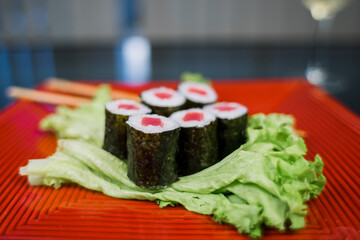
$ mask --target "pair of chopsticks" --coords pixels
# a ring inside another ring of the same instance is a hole
[[[8,88],[7,95],[12,98],[27,100],[44,103],[59,105],[78,106],[82,104],[90,101],[90,98],[94,96],[97,90],[98,86],[90,84],[70,81],[62,79],[56,78],[50,78],[44,83],[44,88],[49,91],[37,90],[30,89],[18,87],[13,86]],[[125,99],[134,100],[138,102],[140,101],[139,96],[136,94],[125,91],[115,89],[111,89],[111,95],[113,99]],[[50,91],[56,91],[57,92],[48,92]]]

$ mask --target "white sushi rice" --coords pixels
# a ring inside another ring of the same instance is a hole
[[[132,100],[128,100],[122,99],[124,100],[116,100],[106,103],[105,108],[109,111],[114,114],[120,115],[129,116],[137,114],[146,114],[151,113],[151,109],[144,105],[140,103],[136,102]],[[122,104],[129,105],[133,105],[137,107],[139,109],[131,109],[119,108],[118,106]]]
[[[178,88],[179,92],[183,95],[188,99],[194,102],[205,104],[212,103],[216,101],[217,99],[217,95],[213,88],[206,84],[191,82],[184,82],[179,84]],[[199,89],[206,92],[206,95],[195,93],[188,90],[192,88],[194,88]]]
[[[169,118],[155,114],[147,114],[145,115],[137,115],[131,116],[127,122],[126,123],[133,128],[134,128],[139,131],[146,133],[159,133],[173,130],[177,128],[179,128],[179,124],[175,121]],[[156,126],[150,125],[146,126],[142,125],[142,119],[145,117],[156,118],[160,118],[163,124],[163,126]]]
[[[210,112],[220,119],[234,119],[242,116],[248,113],[248,109],[245,106],[235,102],[219,102],[217,103],[205,106],[204,109],[206,111]],[[222,111],[216,108],[220,107],[224,107],[222,106],[226,106],[234,108],[236,108],[230,111]]]
[[[185,110],[174,112],[170,117],[170,119],[172,119],[176,121],[180,126],[184,128],[193,127],[203,127],[208,125],[212,122],[216,120],[216,119],[215,115],[214,115],[209,112],[203,110],[199,108],[193,108]],[[193,112],[202,113],[204,117],[204,119],[200,121],[195,121],[197,120],[191,121],[184,121],[183,119],[188,112]]]
[[[185,97],[180,94],[176,91],[170,88],[164,87],[160,87],[158,88],[153,88],[142,92],[141,95],[141,99],[147,104],[152,106],[165,107],[175,107],[180,106],[184,104],[186,100]],[[160,98],[155,95],[157,93],[166,93],[171,94],[171,98]]]

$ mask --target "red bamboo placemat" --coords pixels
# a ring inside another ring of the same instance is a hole
[[[56,139],[51,133],[38,131],[38,122],[55,108],[48,105],[22,101],[18,101],[3,111],[0,116],[0,239],[185,239],[246,239],[246,235],[239,235],[233,227],[225,224],[221,225],[213,221],[211,217],[189,212],[180,206],[161,209],[154,202],[124,200],[111,198],[99,193],[87,190],[74,184],[65,186],[57,190],[47,187],[29,187],[25,177],[18,176],[19,167],[25,165],[28,159],[44,158],[53,153],[56,147]],[[316,152],[321,155],[325,164],[324,172],[327,182],[325,189],[318,199],[311,200],[308,204],[309,208],[306,229],[282,232],[266,228],[263,239],[360,239],[360,175],[360,119],[322,91],[298,79],[273,80],[241,81],[218,81],[213,84],[219,95],[220,100],[240,102],[248,106],[250,114],[261,112],[280,112],[294,115],[297,120],[297,127],[306,131],[307,135],[305,139],[309,149],[308,156],[312,160]],[[144,87],[128,87],[117,85],[115,87],[137,92],[150,87],[164,85],[175,88],[176,82],[154,82]]]

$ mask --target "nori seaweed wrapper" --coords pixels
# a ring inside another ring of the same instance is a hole
[[[142,103],[152,109],[152,113],[168,117],[173,113],[180,110],[184,109],[185,105],[186,104],[178,105],[180,106],[168,107],[163,107],[151,105],[151,104],[144,101],[142,101]]]
[[[186,98],[185,107],[184,109],[195,108],[202,108],[206,105],[212,104],[216,102],[203,103],[197,102],[195,102],[194,101],[187,99],[189,98]]]
[[[214,121],[209,124],[203,127],[182,127],[180,131],[179,148],[178,161],[179,175],[183,176],[195,173],[204,169],[218,162],[218,150],[217,127],[217,121]]]
[[[128,159],[128,177],[137,185],[146,188],[162,188],[176,181],[178,176],[177,171],[176,155],[178,150],[179,128],[173,130],[157,133],[145,133],[134,128],[128,125],[127,137]]]
[[[127,138],[127,126],[126,122],[129,118],[129,116],[116,114],[112,113],[105,108],[105,133],[104,140],[103,149],[109,152],[122,160],[126,161],[127,157],[127,150],[126,146]]]
[[[220,160],[227,156],[246,142],[246,131],[248,114],[245,114],[241,116],[233,119],[227,119],[217,118],[218,124],[218,131],[219,151],[219,156]]]

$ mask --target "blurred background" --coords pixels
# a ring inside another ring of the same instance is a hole
[[[108,0],[104,1],[92,0],[0,0],[0,109],[7,105],[11,100],[6,97],[5,90],[10,85],[33,87],[52,76],[77,80],[103,80],[139,84],[154,80],[177,80],[184,71],[200,72],[206,77],[213,79],[227,79],[236,80],[249,78],[302,77],[311,83],[322,87],[354,111],[360,114],[360,22],[360,0],[194,0],[190,1],[178,0]]]

